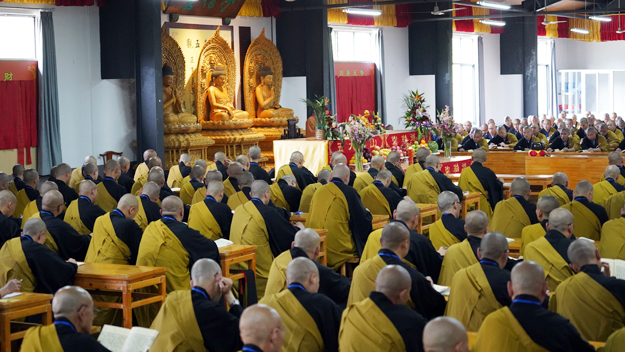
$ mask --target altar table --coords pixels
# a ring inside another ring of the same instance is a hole
[[[100,301],[93,301],[96,307],[123,309],[123,327],[132,329],[132,309],[154,303],[162,304],[167,296],[166,289],[166,268],[102,263],[86,263],[78,267],[74,284],[87,290],[93,295],[122,296],[122,303],[116,303]],[[157,294],[132,292],[142,288],[150,287],[155,285],[159,288]]]
[[[49,294],[43,294],[23,292],[18,296],[8,298],[0,299],[0,352],[11,352],[11,341],[23,338],[27,329],[38,324],[31,324],[13,321],[20,318],[41,314],[43,325],[48,325],[52,323],[52,318],[51,301],[53,296]],[[17,332],[11,332],[12,324]]]

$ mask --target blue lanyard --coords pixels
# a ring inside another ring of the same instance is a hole
[[[201,294],[208,300],[209,300],[208,295],[204,292],[194,287],[191,290],[195,292],[197,292]]]
[[[251,201],[253,201],[257,202],[261,204],[263,204],[263,203],[260,199],[256,198],[251,198]]]
[[[52,216],[55,216],[50,212],[46,211],[43,210],[39,212],[45,214]]]
[[[34,190],[35,189],[30,186],[25,186],[26,189]]]
[[[242,350],[242,352],[258,352],[257,350],[247,347],[243,347]]]
[[[125,216],[120,210],[116,209],[113,210],[113,211],[120,215],[122,218],[125,218]]]
[[[295,288],[299,288],[303,290],[305,292],[307,292],[306,288],[301,285],[302,284],[291,284],[287,287],[288,289]]]
[[[516,195],[513,196],[513,197],[519,200],[523,199],[524,200],[526,199],[522,196]]]
[[[372,183],[378,185],[383,186],[383,183],[380,181],[376,181],[378,180],[375,181]]]
[[[435,172],[434,168],[430,167],[428,167],[425,169]]]
[[[378,253],[378,255],[383,256],[397,258],[395,259],[401,260],[398,256],[394,254],[382,253]]]
[[[199,182],[196,178],[192,178],[191,177],[190,182],[193,181]]]
[[[577,197],[573,199],[576,201],[587,200],[587,198],[585,197]]]
[[[331,180],[333,181],[329,181],[336,184],[343,184],[343,182],[341,181]]]
[[[442,214],[442,216],[449,215],[451,215],[455,217],[454,214],[450,213],[446,213]]]
[[[69,326],[75,333],[77,332],[75,328],[71,323],[63,321],[55,321],[54,324],[57,325],[62,325]]]
[[[542,306],[542,303],[536,301],[521,299],[514,299],[512,303],[520,303],[531,304],[539,306]]]
[[[216,199],[214,197],[210,196],[206,196],[205,199],[206,200],[210,199],[211,200],[215,201],[216,203]]]
[[[161,218],[166,219],[168,219],[174,221],[178,222],[177,221],[176,219],[169,216],[164,216]]]
[[[258,163],[254,162],[250,162],[250,165],[254,165],[258,166]]]
[[[614,179],[610,178],[606,178],[606,181],[610,182],[614,182]]]
[[[32,242],[33,240],[30,236],[26,235],[22,235],[21,237],[25,238]]]
[[[79,199],[83,199],[89,201],[87,202],[91,203],[91,201],[88,197],[84,196],[79,196]]]
[[[89,180],[93,180],[93,179],[90,175],[86,175],[88,176],[85,176],[85,179]]]
[[[143,198],[149,201],[150,201],[150,200],[149,196],[145,195],[140,195],[140,198]]]
[[[499,264],[496,262],[492,260],[487,259],[483,259],[479,261],[482,264],[490,265],[499,267]]]
[[[111,181],[116,182],[116,180],[111,177],[108,177],[108,176],[103,179]]]
[[[297,168],[298,167],[297,164],[293,163],[288,164],[291,166],[295,166]]]

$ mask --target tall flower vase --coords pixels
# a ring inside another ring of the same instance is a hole
[[[361,172],[364,171],[362,157],[363,159],[363,148],[361,147],[359,148],[354,148],[355,152],[355,160],[356,170],[357,172]]]
[[[451,158],[452,152],[452,138],[454,137],[446,137],[448,136],[444,137],[444,158]]]
[[[315,132],[315,136],[316,140],[325,140],[325,129],[321,128],[316,128]]]

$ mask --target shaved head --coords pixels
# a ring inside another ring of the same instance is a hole
[[[201,166],[204,170],[206,169],[208,165],[206,161],[202,159],[198,159],[194,162],[194,166]]]
[[[179,161],[185,163],[189,163],[191,160],[191,156],[189,154],[185,153],[184,153],[180,155]]]
[[[428,322],[423,331],[423,336],[424,352],[457,352],[456,346],[461,345],[465,348],[459,351],[468,351],[468,341],[467,332],[463,324],[454,318],[445,316],[441,317],[438,317]]]
[[[85,176],[88,175],[92,175],[98,168],[96,164],[94,163],[88,162],[90,163],[86,163],[83,167],[83,173]]]
[[[610,166],[606,167],[604,174],[606,179],[609,178],[616,180],[620,175],[620,169],[615,165],[608,165]]]
[[[437,204],[441,212],[446,212],[452,208],[454,204],[459,202],[459,200],[458,196],[454,193],[450,191],[443,191],[438,195],[437,200]]]
[[[57,291],[54,295],[52,302],[52,309],[55,319],[63,317],[69,320],[75,327],[77,332],[84,334],[89,334],[92,328],[94,304],[90,294],[83,288],[76,286],[65,286]],[[85,313],[84,309],[90,309],[91,311],[90,319],[85,317],[90,317]]]
[[[62,194],[57,190],[51,190],[44,195],[42,201],[42,209],[47,211],[51,211],[56,210],[57,207],[64,204],[64,200]]]
[[[294,246],[300,248],[306,252],[309,256],[314,254],[316,250],[320,247],[320,237],[314,229],[307,228],[298,231],[295,236],[294,242]]]
[[[119,201],[118,202],[117,208],[123,211],[123,212],[127,211],[131,208],[138,208],[138,199],[133,195],[129,193],[121,197]]]
[[[29,185],[33,185],[37,184],[37,183],[39,176],[38,172],[34,169],[30,168],[23,172],[23,182]]]
[[[590,196],[591,192],[593,192],[593,184],[588,181],[584,180],[577,183],[574,193],[575,197],[584,197],[588,198],[589,201],[593,201],[592,200]]]
[[[47,231],[47,229],[45,223],[39,218],[29,218],[25,223],[23,229],[23,234],[27,235],[34,239],[34,237],[43,232]]]
[[[331,171],[326,169],[322,169],[318,174],[317,176],[318,180],[325,180],[328,182],[330,181],[332,174],[332,172]]]
[[[511,187],[510,189],[512,194],[525,197],[530,191],[530,184],[528,180],[523,177],[519,177],[515,179],[514,179],[512,183],[511,182]]]
[[[0,188],[0,190],[7,189],[8,187],[9,181],[9,178],[7,174],[3,172],[0,172],[0,187],[7,187],[7,188]],[[6,186],[3,185],[6,183]]]
[[[266,192],[270,190],[269,185],[263,180],[257,180],[252,183],[251,190],[251,196],[254,198],[262,198]]]
[[[212,197],[216,197],[220,195],[224,190],[224,186],[222,182],[218,181],[211,181],[207,186],[206,193]]]
[[[151,157],[148,162],[148,168],[150,169],[154,167],[162,167],[162,161],[159,157],[155,156],[153,157]]]
[[[426,158],[431,154],[431,151],[427,148],[423,147],[419,147],[416,152],[416,157],[417,155],[418,162],[425,162]]]
[[[223,180],[223,176],[221,172],[217,170],[208,170],[206,173],[205,178],[205,182],[216,181],[222,182]],[[238,179],[239,183],[241,182],[240,178],[239,180]]]
[[[435,168],[440,162],[440,158],[435,155],[428,155],[425,160],[425,166]]]
[[[216,152],[214,156],[215,161],[219,161],[221,162],[225,161],[226,157],[226,154],[223,152]]]
[[[557,172],[553,175],[552,184],[555,185],[560,185],[564,186],[568,184],[568,177],[565,173],[561,172]]]
[[[393,163],[395,163],[399,161],[400,160],[400,156],[399,152],[395,151],[391,151],[387,156],[387,161]]]
[[[54,170],[53,176],[58,179],[59,178],[71,172],[71,168],[68,164],[64,163],[60,163],[62,164],[57,165]]]
[[[304,158],[302,153],[298,151],[296,151],[292,153],[290,158],[290,162],[295,163],[299,163],[297,162],[303,161]]]
[[[236,159],[237,162],[243,165],[247,165],[249,162],[249,160],[247,156],[245,155],[239,155]]]
[[[205,172],[204,168],[198,165],[197,165],[193,167],[192,167],[191,171],[189,175],[191,179],[196,179],[201,178],[203,177]]]
[[[144,151],[143,156],[144,161],[148,161],[151,157],[156,157],[157,155],[156,151],[152,149],[148,149]]]
[[[593,242],[583,239],[577,239],[570,245],[567,251],[568,257],[571,263],[580,268],[585,265],[590,264],[597,264],[598,259],[596,255],[597,249]]]
[[[545,195],[540,198],[537,203],[537,209],[538,209],[543,213],[544,217],[548,219],[550,214],[553,210],[557,209],[561,206],[560,205],[557,199],[553,196],[549,195]]]
[[[345,164],[347,164],[347,159],[345,155],[341,153],[340,153],[333,157],[332,161],[332,165],[335,165],[340,163]]]
[[[58,185],[55,183],[51,181],[46,181],[39,187],[40,189],[40,196],[42,196],[46,193],[51,190],[58,190]]]
[[[208,258],[204,258],[196,261],[192,267],[191,272],[191,278],[193,281],[195,286],[204,286],[210,283],[221,271],[220,265],[213,260]]]
[[[619,152],[611,152],[608,156],[608,161],[610,165],[615,165],[622,166],[623,162],[623,157],[621,153]]]
[[[85,158],[83,162],[83,166],[89,163],[97,164],[97,159],[93,156],[90,155],[86,157]]]
[[[288,264],[286,272],[286,280],[287,284],[298,283],[303,283],[309,280],[310,276],[313,275],[319,276],[319,272],[317,267],[311,259],[304,257],[299,257],[294,259]]]
[[[257,146],[253,146],[249,148],[248,154],[251,160],[256,160],[260,159],[261,155],[261,148]]]
[[[131,163],[128,158],[123,156],[120,157],[119,157],[117,161],[119,162],[121,168],[124,168]]]
[[[335,178],[340,178],[341,180],[345,180],[350,175],[350,171],[349,167],[344,164],[339,164],[335,165],[332,171],[332,177]]]
[[[376,278],[376,291],[380,292],[389,297],[396,297],[400,292],[411,288],[412,280],[407,270],[400,266],[396,265],[388,265],[381,269]]]
[[[407,228],[402,224],[398,222],[391,222],[384,226],[381,237],[381,244],[383,248],[389,249],[395,251],[398,249],[403,242],[409,240],[409,232]]]
[[[2,207],[6,206],[10,202],[15,204],[17,203],[17,199],[15,195],[11,191],[7,190],[4,190],[0,191],[0,207]]]
[[[503,234],[499,232],[494,231],[486,234],[483,236],[480,246],[480,252],[482,257],[487,259],[496,260],[500,258],[505,254],[509,247],[507,239]]]
[[[384,157],[380,155],[376,155],[372,157],[371,162],[371,166],[376,169],[379,170],[384,167],[385,162]]]
[[[483,149],[480,148],[473,150],[472,159],[475,161],[483,164],[487,159],[487,152]]]
[[[151,200],[158,199],[158,198],[160,194],[160,189],[161,189],[159,185],[152,181],[148,181],[142,188],[142,194],[147,195]]]
[[[113,174],[116,171],[114,170],[120,169],[120,165],[118,161],[116,160],[110,159],[112,160],[107,161],[105,165],[104,170],[107,175]]]
[[[537,262],[526,260],[516,265],[515,265],[511,272],[511,285],[515,295],[528,294],[540,298],[545,294],[541,292],[545,286],[545,275],[544,270]]]
[[[408,199],[404,199],[398,203],[395,215],[396,219],[404,222],[408,222],[416,216],[420,214],[420,210],[414,201]]]
[[[19,164],[15,164],[12,169],[12,176],[15,177],[22,177],[25,169],[23,165]]]
[[[483,211],[479,210],[475,210],[470,212],[466,215],[465,224],[466,230],[469,235],[473,235],[479,237],[484,233],[488,227],[489,223],[488,217]]]
[[[567,209],[562,208],[558,208],[553,210],[550,214],[549,219],[549,223],[550,229],[559,231],[560,232],[565,233],[570,225],[574,223],[574,217],[572,213]]]
[[[379,171],[377,176],[376,177],[377,180],[385,182],[384,181],[392,180],[393,175],[392,174],[389,170],[383,170]]]
[[[245,309],[240,318],[239,323],[240,334],[243,344],[252,344],[259,346],[272,342],[275,329],[282,329],[282,322],[279,313],[274,309],[264,304],[260,303]],[[280,350],[281,344],[280,346],[276,346],[276,350]]]
[[[162,214],[163,216],[170,215],[175,215],[179,214],[181,210],[182,210],[184,205],[182,201],[179,197],[175,196],[172,195],[165,198],[162,202]]]
[[[79,187],[79,195],[82,196],[86,196],[90,195],[93,190],[97,188],[97,186],[93,181],[89,180],[84,180],[80,182]]]
[[[237,178],[243,171],[243,168],[241,164],[237,162],[232,162],[228,167],[227,174],[228,172],[229,177]]]
[[[164,170],[160,167],[155,167],[151,169],[150,168],[147,179],[149,181],[155,182],[157,185],[161,185],[164,181],[165,179],[164,174]]]
[[[251,187],[251,186],[254,181],[254,177],[252,173],[247,171],[243,171],[237,178],[238,184],[241,188],[246,187]]]

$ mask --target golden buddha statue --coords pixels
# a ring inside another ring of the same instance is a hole
[[[273,84],[273,76],[274,74],[269,66],[265,66],[259,71],[260,83],[255,89],[255,96],[257,105],[256,118],[266,119],[278,117],[279,118],[293,118],[293,110],[291,109],[281,107],[276,100]]]
[[[209,87],[206,91],[204,99],[207,107],[211,107],[206,109],[206,117],[200,121],[219,121],[242,120],[249,119],[249,115],[247,112],[235,109],[233,105],[225,88],[227,77],[225,69],[221,66],[216,66],[214,71],[211,74],[211,79]]]
[[[174,85],[175,79],[175,75],[171,66],[165,64],[162,68],[163,102],[165,133],[189,133],[201,130],[201,125],[197,123],[197,118],[194,114],[185,113],[182,107],[182,101],[178,92]]]

